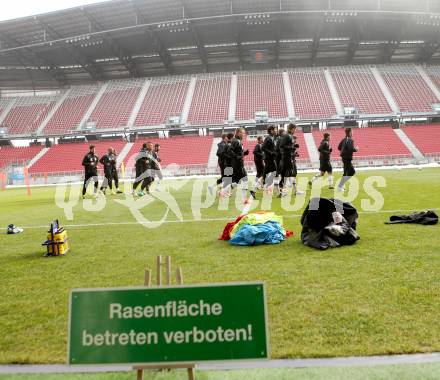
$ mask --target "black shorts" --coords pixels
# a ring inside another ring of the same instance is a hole
[[[319,170],[322,172],[326,172],[330,174],[332,173],[332,166],[330,160],[320,160],[320,166]]]
[[[136,180],[142,180],[142,178],[140,178],[143,174],[145,170],[144,168],[136,166],[135,168],[136,174]]]
[[[343,176],[347,176],[349,177],[354,176],[356,172],[352,163],[352,160],[343,159],[342,162],[343,160],[344,171]]]
[[[91,172],[85,172],[84,180],[84,184],[85,183],[91,179],[95,182],[99,181],[98,180],[98,175],[97,171],[93,171]]]
[[[296,177],[297,175],[297,168],[296,163],[289,160],[285,161],[287,162],[281,161],[281,166],[282,170],[281,171],[281,175],[285,178],[292,177]]]
[[[265,160],[264,163],[265,167],[264,168],[264,175],[266,176],[271,173],[277,171],[277,168],[276,163],[274,159],[270,159],[272,160]]]
[[[232,167],[233,169],[232,179],[232,183],[236,183],[237,184],[243,179],[247,177],[247,173],[244,167],[244,163],[242,162],[235,162]]]
[[[280,158],[276,160],[276,175],[278,176],[282,174],[283,168],[283,162],[281,158]]]
[[[259,178],[263,176],[264,175],[264,171],[265,167],[263,161],[254,161],[256,169],[256,177]]]

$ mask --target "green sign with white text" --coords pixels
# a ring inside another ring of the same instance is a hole
[[[265,359],[269,357],[268,346],[265,289],[263,283],[225,283],[227,284],[146,288],[82,289],[72,290],[70,300],[69,335],[69,349],[68,360],[69,364],[139,364],[192,362],[245,359]]]

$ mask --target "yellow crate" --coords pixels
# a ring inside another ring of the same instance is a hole
[[[54,236],[54,240],[57,242],[60,242],[66,240],[67,236],[67,232],[65,229],[64,231],[60,233],[56,233]]]

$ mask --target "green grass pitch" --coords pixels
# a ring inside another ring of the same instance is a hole
[[[362,184],[368,175],[385,176],[387,187],[379,189],[385,200],[382,212],[361,212],[358,229],[361,239],[356,245],[321,252],[304,246],[299,239],[301,211],[286,211],[281,208],[279,199],[273,199],[272,209],[284,217],[286,227],[294,231],[295,236],[277,246],[235,247],[217,239],[227,221],[235,218],[239,213],[234,206],[220,211],[216,202],[211,208],[201,210],[201,221],[195,220],[190,206],[198,201],[191,196],[195,180],[186,181],[180,189],[175,189],[183,183],[174,181],[170,192],[176,200],[185,222],[179,222],[171,211],[165,224],[153,229],[137,224],[129,209],[116,201],[125,196],[108,196],[105,207],[102,211],[86,212],[81,201],[73,209],[73,220],[67,221],[63,210],[55,205],[55,188],[33,188],[30,197],[23,188],[0,191],[0,226],[5,227],[10,223],[25,227],[24,233],[17,235],[0,234],[0,363],[61,363],[66,361],[68,296],[70,288],[134,286],[142,285],[144,267],[154,267],[156,255],[171,255],[174,265],[182,266],[186,283],[197,283],[263,280],[267,283],[271,349],[272,358],[319,357],[384,354],[440,351],[440,330],[437,325],[440,312],[440,226],[383,225],[390,215],[389,210],[421,210],[440,207],[440,168],[424,169],[420,171],[415,169],[360,172],[356,177]],[[67,228],[73,250],[65,257],[43,258],[46,231],[50,221],[58,217],[62,224],[74,225]],[[140,211],[148,220],[160,220],[167,208],[162,201],[156,200]],[[360,210],[361,200],[371,198],[363,190],[353,202]],[[332,196],[329,190],[323,190],[323,196]]]

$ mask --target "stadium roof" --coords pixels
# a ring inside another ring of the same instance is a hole
[[[436,0],[175,0],[113,0],[45,14],[0,22],[0,87],[30,88],[57,87],[94,81],[131,77],[208,72],[250,70],[305,66],[318,66],[414,62],[440,63],[440,2]]]

